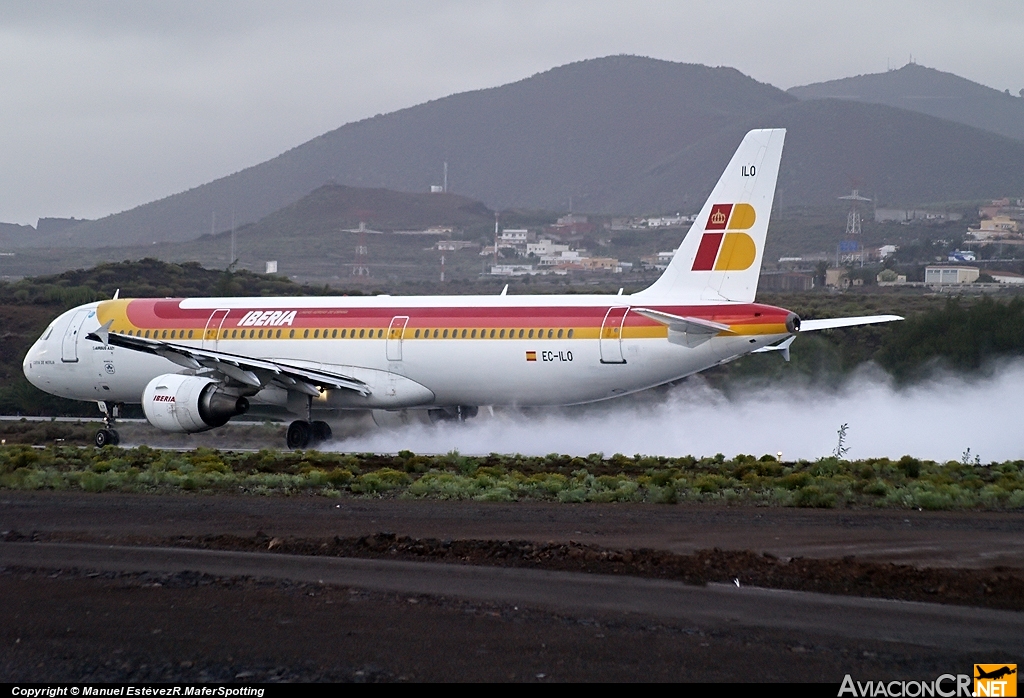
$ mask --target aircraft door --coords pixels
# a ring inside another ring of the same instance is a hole
[[[62,342],[62,362],[69,363],[78,362],[78,341],[85,319],[94,312],[92,311],[83,309],[77,311],[72,317],[65,332]]]
[[[217,309],[212,312],[206,324],[203,336],[202,349],[217,350],[221,333],[221,329],[230,311],[227,309]]]
[[[621,345],[623,325],[630,307],[612,307],[607,312],[603,321],[599,340],[600,348],[601,364],[625,364]]]
[[[392,320],[388,332],[386,342],[386,352],[388,361],[402,361],[402,345],[405,329],[409,320],[409,316],[395,316]]]

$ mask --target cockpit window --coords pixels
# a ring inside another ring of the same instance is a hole
[[[52,323],[44,332],[41,338],[42,342],[48,340],[54,328],[54,323]]]

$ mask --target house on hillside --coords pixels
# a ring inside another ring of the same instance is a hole
[[[974,240],[980,241],[1021,238],[1019,222],[1007,216],[996,216],[990,219],[982,220],[978,229],[968,229],[967,233],[974,238]]]

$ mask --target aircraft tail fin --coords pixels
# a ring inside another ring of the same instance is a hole
[[[785,136],[785,129],[760,129],[747,133],[664,273],[652,286],[636,295],[674,302],[753,302],[756,292]]]

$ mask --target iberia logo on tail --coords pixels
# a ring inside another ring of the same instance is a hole
[[[752,238],[744,232],[737,232],[751,229],[756,219],[755,210],[749,203],[715,204],[712,208],[691,271],[741,271],[749,268],[754,262],[756,255],[756,247]]]

